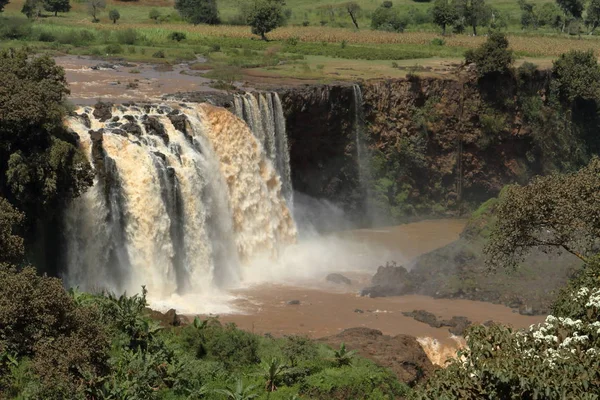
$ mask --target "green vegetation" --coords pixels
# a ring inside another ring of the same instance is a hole
[[[498,32],[493,32],[482,46],[475,50],[469,50],[466,54],[465,58],[467,63],[475,63],[480,77],[484,77],[494,74],[506,74],[511,72],[511,68],[514,61],[513,52],[508,48],[509,44],[505,35]]]
[[[285,23],[285,17],[283,11],[283,2],[280,0],[255,0],[255,1],[251,10],[248,14],[247,21],[252,29],[252,33],[260,36],[262,40],[267,40],[266,34]]]
[[[195,25],[200,24],[208,24],[213,25],[221,23],[218,14],[218,13],[216,0],[175,0],[175,8],[179,13],[183,19]],[[156,13],[150,16],[151,19],[155,19],[159,18]]]
[[[114,25],[120,18],[120,14],[118,10],[114,9],[112,9],[109,13],[109,18],[113,21]]]

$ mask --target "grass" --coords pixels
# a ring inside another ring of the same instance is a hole
[[[30,24],[22,19],[17,23],[30,26],[30,32],[20,40],[0,41],[0,48],[18,45],[28,45],[38,50],[99,57],[117,57],[132,61],[166,63],[194,60],[198,54],[208,57],[211,66],[224,65],[238,67],[251,74],[263,76],[291,76],[303,79],[334,80],[339,79],[363,79],[404,76],[408,67],[414,66],[439,65],[442,59],[454,62],[461,60],[466,49],[477,47],[486,39],[482,36],[456,35],[445,37],[442,46],[434,40],[440,38],[437,27],[427,24],[409,27],[409,31],[400,34],[369,30],[369,13],[379,5],[380,0],[358,0],[364,12],[359,22],[364,29],[359,30],[343,27],[348,25],[344,14],[336,15],[323,27],[319,22],[323,17],[314,0],[288,0],[286,4],[293,11],[288,25],[269,33],[270,42],[261,41],[245,26],[223,25],[219,26],[191,25],[181,21],[170,0],[142,0],[138,2],[127,2],[108,0],[106,10],[117,8],[122,16],[117,25],[110,22],[107,10],[100,14],[100,23],[92,23],[84,2],[72,2],[72,11],[58,16],[45,16]],[[600,41],[594,36],[578,38],[560,35],[550,31],[522,32],[518,25],[520,11],[515,0],[489,0],[489,4],[504,13],[509,22],[509,41],[518,58],[539,59],[545,63],[569,49],[600,51]],[[23,17],[20,13],[24,0],[14,0],[5,7],[4,18],[0,16],[0,31],[3,22]],[[219,5],[222,18],[225,22],[232,19],[238,11],[237,0],[220,0]],[[432,3],[418,3],[411,0],[396,0],[393,5],[407,12],[411,9],[426,12]],[[158,23],[148,18],[152,9],[157,9],[167,22]],[[187,38],[179,42],[170,39],[173,32],[184,32]],[[310,26],[298,26],[307,20]],[[165,57],[152,57],[162,53]]]

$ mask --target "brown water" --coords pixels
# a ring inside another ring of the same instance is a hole
[[[414,295],[380,298],[361,297],[357,294],[361,287],[367,286],[378,264],[374,263],[371,269],[359,269],[343,273],[354,281],[351,285],[336,285],[325,281],[324,277],[330,270],[300,284],[261,284],[235,292],[240,297],[235,304],[241,313],[220,316],[222,322],[234,322],[240,327],[260,334],[269,333],[275,336],[291,334],[305,334],[314,338],[332,335],[350,327],[367,327],[377,329],[388,335],[407,334],[419,337],[429,337],[451,346],[457,345],[446,328],[434,328],[403,315],[402,312],[424,309],[440,317],[465,316],[474,322],[496,321],[520,328],[543,321],[543,317],[523,316],[504,306],[467,300],[436,299],[426,296]],[[407,262],[419,255],[445,245],[457,239],[465,224],[463,220],[434,220],[378,229],[370,229],[342,232],[337,236],[350,244],[344,248],[349,259],[385,251],[389,260]],[[300,300],[299,305],[288,305],[289,300]],[[375,250],[371,254],[366,250]]]
[[[64,56],[56,58],[56,63],[64,68],[71,92],[70,98],[74,103],[84,105],[93,104],[99,100],[114,102],[143,101],[158,101],[165,95],[178,92],[201,91],[215,91],[207,85],[213,81],[202,76],[200,71],[191,71],[188,64],[168,65],[156,65],[144,63],[129,63],[125,66],[109,62],[116,68],[91,69],[93,67],[107,62],[86,57]]]

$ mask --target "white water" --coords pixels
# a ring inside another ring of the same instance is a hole
[[[272,162],[281,178],[282,191],[290,209],[293,209],[293,193],[288,140],[286,130],[286,124],[281,101],[278,94],[273,92],[249,93],[234,96],[234,111],[236,116],[245,121],[261,144],[268,157]]]
[[[282,193],[282,183],[272,162],[280,148],[275,142],[276,122],[261,120],[263,114],[257,111],[252,122],[270,137],[267,151],[244,122],[223,109],[205,105],[195,105],[179,110],[188,120],[186,133],[178,131],[165,114],[172,109],[162,106],[142,110],[136,106],[115,108],[111,111],[118,121],[100,122],[93,117],[90,109],[77,110],[90,116],[92,130],[103,129],[102,142],[93,142],[87,128],[77,116],[69,119],[68,126],[81,137],[81,145],[91,162],[101,160],[94,186],[82,197],[74,201],[66,215],[66,269],[64,277],[68,285],[79,286],[83,289],[135,293],[144,285],[148,290],[150,303],[157,308],[177,307],[180,312],[228,312],[227,297],[219,289],[237,285],[244,276],[252,276],[251,268],[261,268],[253,261],[260,259],[274,261],[285,247],[295,242],[296,228]],[[143,122],[149,116],[159,122],[169,140],[147,131]],[[255,111],[262,105],[265,115],[273,115],[274,104],[265,97],[261,104],[255,97],[252,106]],[[142,134],[126,133],[122,128],[127,122],[126,115]]]

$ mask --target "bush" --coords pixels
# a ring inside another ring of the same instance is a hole
[[[55,35],[50,32],[42,31],[39,35],[38,40],[42,42],[52,42],[56,41],[56,39]]]
[[[166,58],[166,56],[163,50],[160,50],[151,55],[154,58]]]
[[[216,43],[212,43],[210,46],[210,52],[219,52],[221,51],[221,47],[220,44]]]
[[[281,349],[282,353],[292,367],[294,367],[300,362],[316,358],[318,349],[315,343],[305,336],[300,336],[294,335],[286,337]]]
[[[203,23],[214,25],[221,23],[218,13],[217,4],[216,0],[175,0],[175,8],[179,13],[183,19],[195,25]]]
[[[186,39],[186,34],[182,32],[173,32],[169,35],[169,39],[172,40],[179,42]]]
[[[372,29],[386,31],[399,32],[403,32],[408,24],[408,18],[405,16],[401,16],[397,9],[380,6],[373,13],[371,19],[371,25]]]
[[[228,324],[226,327],[214,326],[209,330],[205,344],[206,352],[207,356],[214,360],[222,362],[229,367],[252,364],[260,362],[258,355],[258,342],[257,337],[248,332],[236,328],[234,324]]]
[[[571,102],[577,99],[588,100],[594,100],[599,98],[600,82],[600,67],[594,54],[592,51],[579,51],[573,50],[569,52],[561,55],[553,64],[552,75],[559,98],[564,101]]]
[[[105,47],[105,53],[108,54],[119,54],[123,53],[123,47],[118,44],[110,44]]]
[[[15,40],[24,39],[30,36],[32,32],[32,23],[24,19],[18,18],[4,19],[0,25],[0,39],[9,40]]]
[[[478,75],[482,77],[495,74],[505,74],[509,73],[514,60],[513,51],[508,49],[509,44],[507,38],[503,33],[493,32],[488,38],[486,42],[476,49],[467,51],[465,58],[467,63],[475,63],[477,68]]]
[[[139,37],[138,33],[135,29],[129,28],[125,30],[121,30],[117,32],[117,40],[120,44],[129,45],[133,45],[137,42]]]
[[[438,38],[434,38],[430,43],[432,44],[430,45],[440,46],[444,46],[446,43],[444,39]]]

